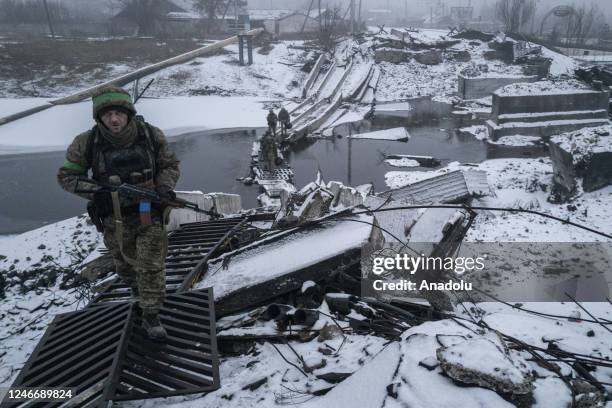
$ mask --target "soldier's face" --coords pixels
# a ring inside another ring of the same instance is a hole
[[[118,110],[111,109],[107,111],[100,117],[103,123],[111,132],[116,133],[120,133],[124,129],[128,122],[128,116],[125,112]]]

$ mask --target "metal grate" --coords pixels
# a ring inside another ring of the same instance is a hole
[[[254,169],[257,177],[256,177],[258,181],[268,181],[283,180],[288,181],[292,180],[294,174],[293,170],[289,167],[283,167],[277,168],[271,171],[266,170],[256,167]]]
[[[169,296],[160,314],[160,318],[168,333],[168,340],[163,344],[148,341],[137,316],[132,334],[128,343],[126,353],[119,366],[119,373],[109,393],[109,400],[129,400],[208,392],[218,389],[220,385],[218,366],[213,297],[212,289],[204,289]]]
[[[95,406],[102,398],[102,393],[117,365],[132,320],[133,306],[126,301],[59,315],[53,320],[12,386],[13,387],[65,387],[76,388],[76,395],[90,395],[78,407]],[[57,402],[41,402],[34,404],[23,402],[10,403],[5,400],[1,407],[56,407],[62,404]]]
[[[140,314],[136,304],[127,302],[115,302],[57,316],[51,324],[14,383],[12,387],[67,387],[76,388],[76,397],[66,406],[75,407],[106,407],[109,401],[130,400],[209,392],[220,388],[215,325],[214,303],[212,289],[202,289],[168,296],[160,313],[160,318],[169,335],[166,343],[156,343],[147,339],[141,326]],[[57,407],[62,404],[57,402],[21,403],[4,403],[3,407]]]
[[[238,225],[245,222],[245,218],[230,218],[211,221],[207,221],[182,224],[180,230],[174,231],[169,234],[168,252],[165,265],[166,275],[166,292],[169,294],[178,292],[188,287],[187,283],[194,275],[198,275],[197,270],[202,270],[206,261],[226,238],[233,232]],[[103,304],[110,301],[117,301],[128,300],[131,295],[129,287],[122,283],[119,278],[114,278],[94,299],[89,305]]]

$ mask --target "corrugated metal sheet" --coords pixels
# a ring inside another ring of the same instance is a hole
[[[472,171],[467,171],[463,172],[463,174],[467,188],[469,192],[472,196],[484,196],[492,194],[487,179],[487,173],[484,171],[480,171],[474,170]]]
[[[488,185],[486,181],[486,173],[482,171],[465,171],[458,170],[417,182],[401,188],[382,193],[381,196],[386,197],[390,195],[396,200],[405,200],[416,204],[439,203],[454,203],[461,202],[473,196],[477,196],[486,195],[490,193]]]

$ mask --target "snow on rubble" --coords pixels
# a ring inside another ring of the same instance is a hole
[[[606,232],[612,231],[612,216],[608,204],[612,198],[612,185],[595,191],[579,193],[571,204],[554,204],[549,202],[553,171],[551,158],[530,159],[526,158],[512,158],[510,159],[491,159],[475,165],[470,165],[453,162],[441,169],[430,171],[391,171],[386,174],[386,183],[391,188],[397,188],[456,170],[483,170],[487,172],[487,179],[496,196],[485,197],[477,200],[479,206],[533,209],[546,212],[563,219],[568,218],[575,222]],[[500,241],[537,242],[562,241],[591,242],[605,240],[603,237],[550,220],[530,214],[492,213],[482,212],[476,219],[465,240],[472,241],[494,242]]]
[[[524,344],[547,349],[551,343],[573,354],[609,359],[612,336],[599,324],[586,321],[589,317],[574,303],[524,303],[521,308],[572,318],[553,318],[534,314],[499,303],[458,304],[450,314],[433,321],[410,322],[394,341],[376,332],[366,334],[356,329],[358,322],[370,322],[369,313],[378,313],[375,309],[357,298],[349,301],[349,310],[342,314],[332,302],[349,300],[349,295],[328,295],[316,309],[319,318],[309,329],[310,335],[278,342],[259,340],[240,352],[222,354],[220,369],[221,388],[206,395],[199,394],[155,400],[115,403],[120,407],[142,407],[165,406],[179,408],[207,406],[247,408],[255,404],[265,408],[296,403],[307,407],[354,406],[356,397],[362,407],[430,407],[451,405],[461,407],[485,406],[490,407],[521,406],[525,398],[533,398],[534,407],[564,408],[571,399],[570,390],[551,368],[542,367],[525,349]],[[210,269],[201,285],[214,285],[216,295],[275,276],[274,273],[298,269],[313,262],[315,254],[320,257],[334,255],[348,244],[358,246],[367,238],[371,228],[368,224],[332,221],[329,228],[293,233],[288,245],[275,245],[273,235],[265,251],[256,245],[241,254],[241,250],[210,261]],[[0,387],[11,383],[33,349],[53,315],[82,307],[76,292],[56,286],[20,294],[17,287],[10,288],[7,298],[0,302],[0,315],[5,323],[0,334]],[[275,339],[288,333],[275,322],[260,320],[266,306],[219,319],[217,323],[219,339],[252,335]],[[528,159],[515,167],[509,159],[486,161],[479,170],[491,171],[489,181],[500,192],[498,187],[520,191],[533,173],[546,174],[551,163]],[[28,233],[11,243],[11,248],[22,246],[24,255],[29,253],[25,244],[36,245],[35,237],[45,237],[47,247],[55,254],[76,240],[66,229],[84,221],[79,217]],[[612,306],[605,303],[585,303],[584,307],[599,319],[612,320]],[[601,398],[601,394],[581,384],[576,399]],[[597,367],[591,374],[599,381],[608,382],[612,372],[611,368]],[[569,364],[558,362],[559,369],[578,384],[578,378]],[[298,286],[301,293],[316,289],[317,285],[309,280]],[[437,173],[461,167],[455,163],[447,169],[426,173]],[[371,216],[361,216],[358,221],[372,221]],[[85,223],[78,228],[88,230],[92,227]],[[222,282],[221,276],[232,277]],[[525,344],[512,342],[511,337]]]
[[[589,93],[594,91],[584,83],[577,80],[569,79],[564,79],[562,80],[549,80],[530,83],[518,83],[507,85],[494,92],[501,96],[528,95],[549,95],[566,94]]]
[[[612,126],[604,126],[600,127],[588,128],[578,131],[552,137],[550,142],[557,143],[564,150],[571,153],[574,164],[578,164],[594,153],[612,151],[612,137],[610,137],[612,130]]]
[[[443,53],[469,52],[470,61],[459,61],[446,57],[442,63],[435,65],[426,65],[413,60],[396,64],[384,61],[379,63],[382,73],[376,94],[377,101],[395,101],[418,96],[433,96],[435,101],[446,102],[453,101],[457,92],[458,76],[461,71],[486,67],[486,73],[480,75],[499,77],[512,77],[524,75],[519,66],[507,64],[501,61],[485,59],[484,54],[491,50],[486,42],[455,39],[449,35],[449,30],[420,29],[409,33],[414,40],[425,45],[433,45],[437,42],[454,40],[458,43],[446,48]],[[550,71],[551,75],[555,77],[565,74],[572,74],[578,66],[574,59],[542,47],[543,56],[552,60]],[[397,38],[389,34],[377,34],[381,38]]]
[[[359,216],[355,222],[330,222],[330,227],[318,233],[299,232],[282,241],[282,245],[277,245],[272,249],[268,248],[265,252],[256,249],[228,259],[229,263],[224,262],[225,256],[210,264],[211,270],[197,286],[206,287],[214,286],[216,299],[222,297],[240,288],[252,285],[262,281],[286,274],[290,271],[299,270],[312,264],[318,258],[325,259],[342,253],[348,249],[361,246],[368,238],[371,228],[368,224],[372,222],[371,217]],[[270,269],[270,262],[274,262],[275,267]]]

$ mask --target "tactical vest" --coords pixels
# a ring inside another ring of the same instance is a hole
[[[150,189],[154,188],[154,179],[156,172],[156,165],[155,160],[158,148],[152,139],[149,125],[143,121],[137,121],[138,134],[135,141],[127,147],[118,147],[107,141],[99,132],[97,125],[91,130],[87,148],[87,159],[91,166],[94,180],[108,183],[111,176],[118,176],[122,183],[127,183]],[[121,197],[121,207],[137,206],[139,200],[135,198]]]

